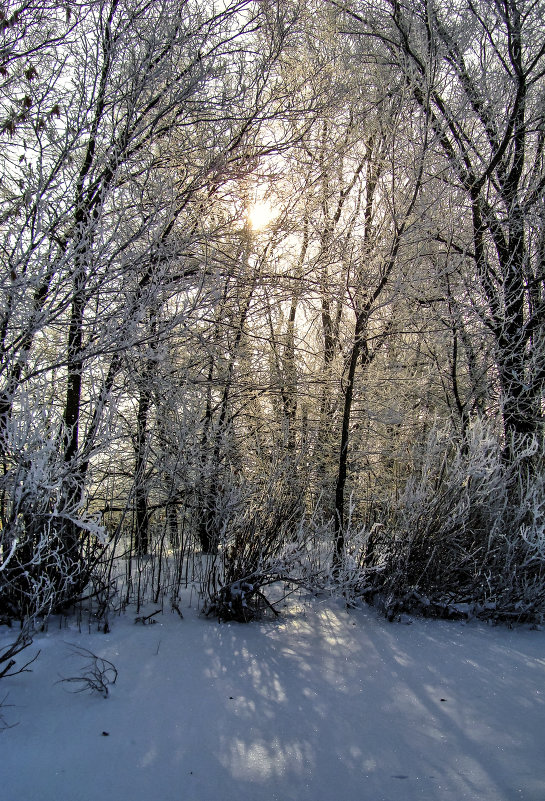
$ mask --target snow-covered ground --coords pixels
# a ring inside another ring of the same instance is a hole
[[[31,672],[0,681],[0,699],[9,694],[2,712],[5,722],[19,724],[0,733],[0,798],[4,801],[378,801],[543,801],[545,797],[545,631],[415,619],[411,625],[387,623],[373,610],[348,610],[329,600],[289,611],[277,622],[220,625],[185,607],[183,620],[175,613],[158,614],[155,625],[134,625],[134,613],[113,618],[111,633],[79,633],[76,627],[48,628],[20,658],[42,651]],[[57,680],[76,675],[86,662],[73,654],[67,642],[86,648],[114,663],[120,674],[108,697],[68,692],[77,686]],[[0,632],[0,643],[8,641],[7,631]]]

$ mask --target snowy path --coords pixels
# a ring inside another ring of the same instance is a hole
[[[372,611],[347,611],[330,602],[276,623],[218,625],[186,610],[183,622],[174,614],[159,615],[157,625],[134,626],[132,616],[114,619],[111,634],[79,634],[74,630],[50,631],[35,642],[43,650],[31,673],[0,682],[1,697],[9,692],[4,718],[19,725],[1,733],[0,798],[4,801],[309,801],[541,801],[545,800],[545,632],[436,621],[415,621],[412,625],[388,624]],[[67,693],[67,685],[55,683],[59,676],[74,675],[82,661],[71,655],[64,642],[77,643],[115,662],[120,677],[109,698]]]

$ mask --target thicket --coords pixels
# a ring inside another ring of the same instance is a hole
[[[477,1],[456,6],[425,0],[335,3],[228,1],[215,8],[201,1],[88,0],[70,4],[53,2],[5,4],[0,11],[0,166],[0,625],[14,626],[14,643],[0,653],[0,676],[14,670],[14,659],[51,615],[72,612],[107,630],[111,614],[135,603],[139,619],[145,603],[180,611],[187,595],[208,615],[241,622],[277,613],[289,593],[339,594],[350,604],[373,602],[392,620],[406,613],[538,623],[545,611],[543,404],[545,357],[543,312],[545,77],[540,7]]]

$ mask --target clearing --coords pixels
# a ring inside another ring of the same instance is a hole
[[[153,625],[136,624],[130,611],[111,619],[111,633],[77,629],[74,621],[52,624],[18,660],[42,651],[31,672],[0,681],[4,723],[17,725],[0,733],[2,758],[1,795],[3,801],[298,801],[540,801],[545,798],[545,632],[524,627],[511,629],[475,622],[465,623],[414,619],[410,625],[386,622],[374,609],[348,610],[330,599],[290,605],[278,621],[224,625],[201,617],[196,609],[183,608],[184,619],[169,611],[155,616]],[[74,654],[70,643],[113,662],[119,674],[106,699],[90,692],[72,693],[79,685],[58,680],[80,675],[88,660]],[[10,632],[2,628],[0,644],[8,642]]]

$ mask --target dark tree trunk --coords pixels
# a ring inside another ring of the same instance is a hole
[[[150,404],[150,393],[149,386],[142,386],[140,392],[137,415],[137,426],[135,454],[135,549],[138,556],[146,555],[149,551],[149,515],[148,492],[146,478],[147,450],[147,427]]]

